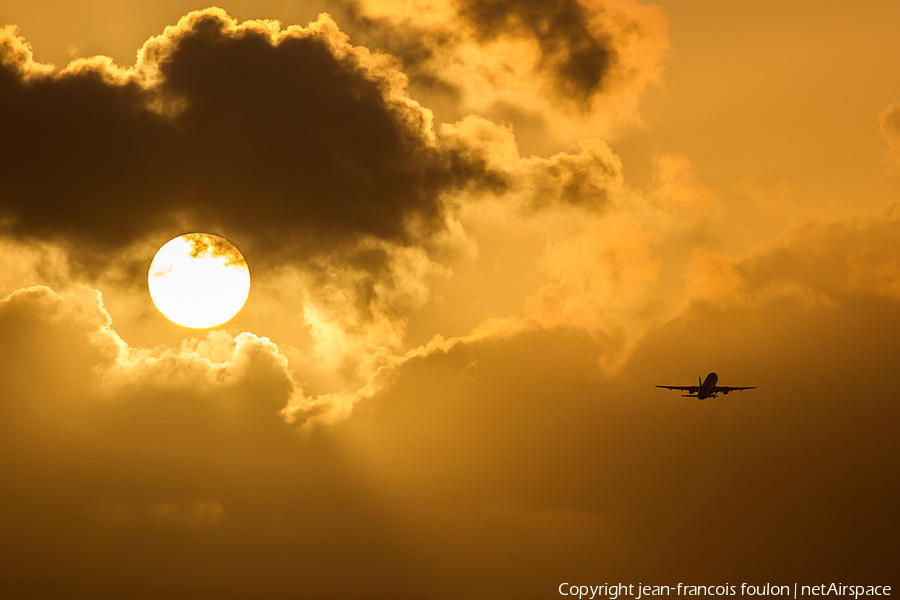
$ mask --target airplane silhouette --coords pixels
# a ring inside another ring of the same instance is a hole
[[[732,391],[741,391],[749,389],[755,389],[755,387],[742,387],[716,386],[718,379],[717,374],[713,372],[708,374],[701,384],[698,376],[698,386],[667,386],[661,385],[656,387],[665,389],[686,391],[689,393],[681,395],[684,397],[695,397],[699,399],[715,398],[719,392],[726,395]]]

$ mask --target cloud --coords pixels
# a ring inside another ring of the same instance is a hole
[[[365,489],[329,441],[315,435],[300,436],[278,413],[300,391],[289,372],[286,359],[272,342],[248,333],[232,336],[220,330],[170,349],[136,349],[119,339],[96,291],[78,287],[59,294],[43,286],[19,290],[0,302],[0,382],[0,474],[6,483],[3,505],[4,566],[0,579],[38,579],[25,587],[24,598],[49,585],[47,572],[64,594],[83,587],[94,597],[116,597],[150,579],[168,597],[169,588],[183,594],[200,587],[267,590],[287,584],[298,575],[308,581],[318,573],[333,581],[348,566],[364,576],[367,585],[384,586],[399,577],[395,560],[410,569],[418,561],[365,496]],[[366,556],[346,549],[350,538],[364,547]],[[121,550],[123,543],[136,545],[128,553]],[[286,568],[295,559],[307,566]]]
[[[179,228],[217,232],[255,253],[256,264],[275,254],[298,262],[367,236],[407,244],[444,227],[442,193],[472,185],[499,185],[477,161],[440,147],[431,130],[431,113],[409,98],[404,77],[394,59],[352,45],[327,15],[307,27],[282,28],[274,21],[251,21],[240,25],[217,8],[192,13],[144,45],[133,68],[119,68],[104,56],[78,60],[54,76],[33,62],[28,45],[5,29],[0,77],[0,118],[10,140],[17,140],[0,169],[4,184],[0,200],[5,229],[17,235],[78,242],[83,248],[120,249],[149,234]]]
[[[561,568],[592,570],[601,559],[610,578],[646,577],[648,570],[662,578],[814,577],[833,568],[858,578],[882,578],[892,560],[883,554],[897,528],[889,526],[895,482],[891,477],[899,450],[890,431],[898,412],[891,381],[900,310],[890,278],[871,275],[892,272],[900,222],[892,204],[882,212],[804,225],[746,258],[706,257],[711,287],[724,283],[729,294],[694,298],[681,313],[645,333],[616,372],[601,371],[596,358],[616,355],[615,339],[566,322],[437,345],[400,365],[394,383],[358,406],[342,428],[358,434],[354,441],[368,468],[398,503],[408,498],[427,536],[446,549],[465,540],[466,557],[481,566],[468,573],[473,586],[502,580],[520,592],[551,584]],[[714,369],[726,385],[755,385],[758,389],[706,402],[686,399],[653,387],[658,384],[688,384]],[[467,559],[445,550],[440,555],[449,572],[462,566]],[[815,556],[803,551],[811,538],[818,541]]]
[[[900,103],[895,102],[879,114],[878,118],[882,134],[890,146],[893,152],[893,158],[895,162],[895,168],[900,169]]]
[[[519,160],[510,179],[519,183],[508,190],[507,197],[518,197],[519,236],[526,229],[537,243],[530,267],[540,274],[535,287],[524,295],[524,314],[549,328],[565,326],[583,329],[616,341],[615,349],[606,345],[606,366],[620,365],[635,342],[649,330],[680,314],[692,297],[693,275],[687,273],[693,253],[715,251],[720,245],[717,232],[722,229],[723,210],[718,196],[698,180],[689,160],[678,154],[661,154],[654,161],[653,187],[643,192],[625,184],[620,159],[603,141],[588,139],[565,152],[546,159],[534,157]]]
[[[597,138],[587,138],[568,148],[547,158],[521,156],[511,127],[482,117],[471,115],[453,124],[445,124],[440,127],[440,137],[447,146],[472,155],[506,182],[502,194],[497,194],[501,202],[524,212],[558,208],[562,205],[576,206],[592,211],[601,212],[614,204],[612,196],[624,185],[621,160],[606,143]]]
[[[356,395],[396,351],[402,353],[431,338],[431,330],[408,346],[405,339],[409,320],[429,303],[443,301],[432,287],[453,277],[454,267],[477,256],[479,242],[491,244],[503,236],[482,234],[478,242],[467,228],[484,225],[481,213],[536,223],[538,215],[590,213],[599,216],[618,208],[623,182],[620,160],[604,142],[593,138],[547,158],[521,157],[511,127],[474,116],[433,131],[430,112],[408,96],[405,75],[396,59],[353,45],[327,15],[305,28],[264,21],[236,22],[218,8],[193,12],[143,45],[134,66],[123,69],[104,57],[77,59],[57,74],[35,64],[26,42],[7,29],[0,118],[18,145],[0,169],[6,184],[0,195],[3,228],[9,244],[54,250],[65,264],[56,280],[19,278],[19,282],[67,285],[72,278],[87,285],[143,286],[147,256],[168,237],[189,230],[222,234],[241,249],[254,274],[254,289],[290,288],[289,311],[302,317],[311,345],[298,351],[326,375],[310,375],[318,394],[344,415]],[[541,39],[545,60],[531,66],[551,80],[569,67],[579,44],[608,42],[604,27],[580,23],[594,12],[568,3],[560,13],[510,4],[501,11],[521,22],[500,37],[533,42],[539,23],[563,21],[571,32]],[[586,87],[588,95],[600,94],[600,80]],[[323,402],[307,400],[301,404],[326,411]],[[531,243],[542,244],[548,232],[540,230]],[[616,67],[611,67],[604,80],[612,82]]]
[[[881,126],[881,130],[883,135],[890,145],[896,150],[900,145],[900,103],[892,103],[889,107],[879,114],[879,122]]]
[[[296,396],[303,396],[288,367],[288,360],[270,340],[246,332],[235,336],[213,329],[205,339],[187,339],[177,348],[140,349],[132,347],[119,337],[97,291],[77,286],[61,294],[42,285],[16,291],[0,303],[0,321],[3,325],[2,348],[4,363],[2,377],[11,393],[5,407],[16,412],[52,415],[58,410],[85,419],[113,419],[109,431],[152,437],[171,427],[190,429],[214,415],[225,421],[238,421],[254,435],[286,427],[278,413]],[[18,429],[23,424],[11,419],[4,422]],[[175,443],[190,445],[189,437]],[[38,405],[31,406],[34,397],[40,398]]]
[[[593,138],[548,158],[520,157],[510,128],[473,115],[457,123],[439,127],[438,136],[444,146],[485,165],[488,170],[507,182],[503,193],[475,188],[446,198],[447,220],[443,234],[433,236],[420,246],[407,246],[370,237],[359,239],[356,245],[319,259],[311,259],[299,270],[285,279],[285,286],[295,291],[314,342],[311,354],[324,361],[322,366],[345,381],[347,386],[361,386],[395,352],[404,352],[431,339],[434,329],[420,330],[418,340],[407,341],[408,323],[421,311],[444,301],[438,287],[452,293],[460,288],[455,269],[482,268],[481,249],[497,243],[505,244],[516,235],[535,247],[547,243],[561,223],[578,232],[589,222],[595,224],[593,234],[620,239],[612,220],[604,226],[602,221],[622,210],[628,210],[620,160],[604,142]],[[441,313],[454,313],[458,307],[443,305]],[[522,297],[518,297],[516,311],[521,307]],[[527,252],[517,258],[528,261]]]
[[[655,256],[654,247],[658,244],[659,236],[633,220],[631,216],[618,214],[595,222],[575,236],[551,242],[546,249],[542,262],[551,282],[541,287],[537,293],[526,301],[526,306],[548,326],[557,326],[565,323],[592,330],[600,329],[606,326],[620,327],[630,320],[628,316],[648,311],[647,303],[656,300],[648,288],[656,281],[661,261]]]
[[[871,294],[891,298],[897,297],[894,273],[897,268],[896,256],[899,249],[896,241],[900,228],[900,213],[897,203],[889,203],[878,213],[853,215],[829,221],[809,221],[787,231],[764,251],[752,254],[734,265],[750,298],[776,286],[790,284],[801,285],[839,303],[858,294]]]
[[[892,484],[883,468],[898,455],[888,424],[897,417],[888,382],[879,376],[896,329],[896,304],[865,316],[875,306],[862,304],[839,312],[783,298],[771,298],[756,305],[718,309],[704,304],[647,336],[617,377],[599,376],[596,358],[605,342],[573,329],[536,330],[464,344],[403,364],[394,385],[358,407],[343,428],[356,428],[355,448],[380,486],[441,550],[430,551],[450,573],[471,562],[466,588],[503,581],[509,594],[552,585],[560,569],[591,571],[601,559],[610,578],[638,578],[650,571],[662,578],[738,578],[746,576],[812,577],[826,569],[841,569],[859,578],[883,576],[890,560],[882,554],[892,535],[882,528],[890,521]],[[758,386],[757,390],[706,403],[670,396],[653,384],[690,384],[698,369],[717,370],[723,383]],[[892,319],[877,348],[854,336],[855,326]],[[812,536],[820,543],[815,559],[802,551]],[[864,398],[859,397],[860,381],[873,382]],[[867,549],[860,556],[860,538]]]
[[[636,101],[647,85],[658,77],[668,44],[665,19],[657,8],[636,3],[569,0],[550,4],[525,0],[495,1],[440,1],[402,2],[373,0],[348,3],[343,15],[352,33],[366,44],[401,57],[415,93],[451,122],[471,112],[516,124],[527,139],[530,153],[540,146],[535,139],[567,144],[590,135],[605,135],[620,121],[636,121]]]
[[[6,24],[0,31],[0,63],[3,67],[3,71],[18,72],[24,80],[30,80],[50,75],[54,69],[54,65],[38,63],[33,60],[33,54],[31,46],[24,38],[19,37],[17,28],[13,25]]]
[[[884,468],[898,452],[889,431],[897,416],[889,386],[899,309],[892,276],[900,221],[895,205],[882,212],[802,225],[768,247],[743,258],[709,255],[692,267],[710,273],[708,293],[726,284],[725,297],[696,295],[684,311],[642,335],[615,371],[601,369],[604,357],[615,361],[623,344],[612,329],[592,326],[588,309],[554,321],[508,318],[489,321],[466,335],[435,339],[402,355],[383,354],[373,376],[363,387],[305,397],[281,348],[259,335],[216,332],[172,348],[136,349],[118,336],[96,290],[75,287],[59,293],[42,286],[19,290],[0,303],[0,377],[4,383],[0,470],[9,486],[4,498],[4,535],[19,552],[6,563],[33,577],[50,557],[56,576],[104,581],[112,568],[131,584],[153,571],[158,585],[183,590],[188,584],[260,590],[296,590],[299,576],[306,592],[333,591],[340,574],[351,568],[365,588],[391,590],[407,568],[444,598],[475,588],[474,597],[496,597],[500,581],[511,594],[556,585],[564,565],[590,572],[600,555],[610,576],[636,579],[649,569],[663,577],[741,577],[751,563],[761,576],[813,578],[827,568],[865,578],[879,577],[890,563],[883,549],[897,533],[889,526],[896,478]],[[619,212],[604,216],[621,237],[590,230],[550,248],[551,272],[593,284],[612,263],[573,260],[582,249],[603,259],[605,244],[623,249],[623,272],[640,273],[629,261],[653,266],[653,255],[632,248],[645,242],[621,221],[642,214]],[[725,384],[757,385],[757,390],[707,404],[656,394],[653,384],[691,382],[698,369],[717,371]],[[630,303],[628,279],[618,292],[598,285],[579,294],[609,294],[603,308]],[[420,255],[392,254],[397,277],[415,273]],[[332,427],[296,429],[286,419],[331,421]],[[121,539],[141,539],[135,551],[120,557]],[[820,541],[815,558],[801,551],[812,537]],[[401,304],[421,301],[415,285]],[[717,551],[732,543],[736,554]]]

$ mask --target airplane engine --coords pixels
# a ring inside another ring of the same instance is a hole
[[[731,391],[726,389],[725,391],[724,389],[722,393],[725,395],[729,395],[727,394]]]

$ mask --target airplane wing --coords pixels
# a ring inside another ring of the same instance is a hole
[[[677,390],[686,391],[690,393],[697,393],[698,389],[698,386],[669,386],[659,385],[655,387],[662,388],[673,390]]]
[[[742,387],[720,386],[715,386],[715,392],[720,392],[727,393],[731,391],[741,391],[751,389],[756,389],[755,386],[747,387]]]

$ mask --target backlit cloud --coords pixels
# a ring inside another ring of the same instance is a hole
[[[442,192],[484,183],[502,185],[467,155],[441,149],[432,134],[430,113],[407,96],[404,77],[394,59],[352,45],[327,15],[309,27],[282,28],[275,22],[254,21],[239,25],[218,8],[192,13],[144,45],[133,68],[119,68],[103,57],[78,60],[54,76],[33,63],[27,45],[5,29],[0,116],[3,128],[19,144],[2,164],[4,218],[7,229],[19,235],[76,240],[83,244],[117,249],[161,227],[182,224],[197,230],[212,230],[267,250],[298,259],[368,235],[403,243],[443,227]]]
[[[900,168],[900,103],[895,102],[879,114],[879,122],[882,134],[892,149],[895,163],[895,168]]]
[[[472,112],[514,124],[532,152],[539,137],[569,144],[590,135],[606,135],[623,121],[638,122],[636,103],[647,85],[658,78],[668,45],[666,22],[658,8],[635,3],[571,0],[551,4],[521,0],[491,2],[430,0],[411,2],[373,0],[347,3],[348,27],[366,43],[402,58],[413,90],[449,122]]]

